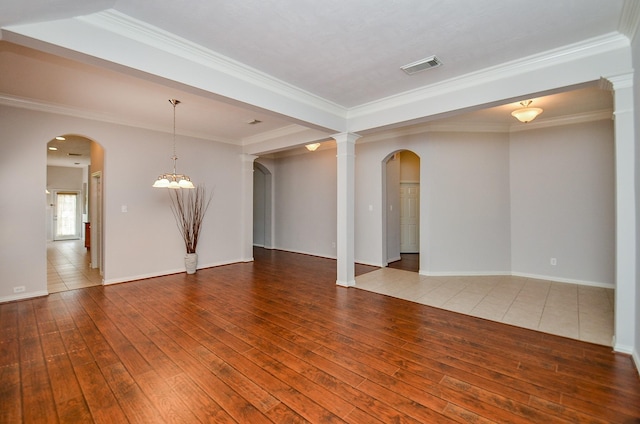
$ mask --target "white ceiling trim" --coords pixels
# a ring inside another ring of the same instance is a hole
[[[252,143],[243,145],[243,152],[247,154],[263,155],[278,152],[296,146],[301,146],[312,143],[325,141],[331,139],[331,135],[326,132],[299,126],[290,126],[258,135],[254,137],[251,137]]]
[[[278,138],[294,135],[304,132],[307,128],[301,126],[295,125],[290,125],[285,127],[279,128],[271,131],[265,132],[241,139],[241,145],[246,146],[259,143],[273,139]]]
[[[235,67],[221,66],[221,56],[199,46],[114,11],[108,11],[82,17],[6,27],[2,29],[2,38],[14,43],[63,56],[94,65],[111,67],[125,72],[132,70],[142,72],[164,83],[171,82],[179,84],[179,88],[231,104],[254,107],[276,113],[312,127],[334,131],[344,131],[346,127],[346,109],[237,63]]]
[[[620,32],[625,35],[631,40],[633,41],[637,34],[638,26],[640,23],[640,3],[636,0],[625,0],[618,27]]]
[[[154,26],[153,26],[112,9],[89,15],[78,17],[76,19],[160,50],[166,51],[172,54],[216,70],[283,96],[335,115],[342,117],[346,116],[346,108],[269,75],[183,38]]]
[[[516,132],[567,125],[604,120],[613,120],[613,110],[609,109],[605,110],[599,110],[553,118],[538,120],[525,124],[516,122],[510,126],[510,132]]]
[[[630,72],[632,68],[629,40],[625,36],[618,33],[612,33],[606,36],[599,37],[558,49],[495,67],[413,91],[399,96],[395,96],[354,109],[348,115],[350,131],[359,132],[377,128],[381,129],[401,123],[407,124],[423,122],[430,117],[443,117],[452,112],[470,111],[485,107],[490,107],[521,99],[525,97],[547,95],[569,87],[596,81],[604,77]]]
[[[154,126],[138,121],[122,119],[108,114],[93,112],[83,109],[75,108],[38,100],[0,94],[0,105],[36,111],[67,116],[77,118],[97,121],[107,123],[138,128],[164,133],[170,133],[165,126]],[[177,129],[175,134],[183,136],[219,142],[227,144],[237,145],[237,140],[226,139],[219,137],[212,139],[209,134],[201,133],[194,131],[186,131],[183,129]]]
[[[510,124],[493,124],[475,123],[462,120],[439,123],[440,122],[433,122],[390,130],[374,134],[364,136],[356,142],[360,143],[385,141],[418,134],[438,132],[459,132],[482,133],[510,133],[582,123],[609,119],[613,119],[613,111],[609,109],[601,110],[569,115],[555,118],[541,119],[526,124],[518,122]]]
[[[423,101],[430,98],[457,92],[466,88],[473,87],[520,75],[527,72],[536,71],[547,67],[565,63],[579,59],[589,57],[613,50],[629,46],[628,38],[616,32],[552,50],[495,66],[414,90],[402,93],[362,105],[350,109],[347,115],[348,119],[359,117],[386,110],[402,105]]]

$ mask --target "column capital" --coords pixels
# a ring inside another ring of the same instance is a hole
[[[633,87],[633,71],[628,73],[621,74],[610,76],[606,76],[601,79],[600,83],[601,87],[606,89],[613,90]]]
[[[355,143],[357,139],[361,138],[361,136],[355,133],[343,132],[345,133],[341,133],[330,136],[338,143],[345,142]]]
[[[252,163],[260,156],[249,154],[243,153],[239,156],[241,156],[241,160],[244,162],[248,162]]]

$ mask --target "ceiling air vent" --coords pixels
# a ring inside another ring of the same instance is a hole
[[[82,156],[82,154],[78,153],[67,153],[68,156]]]
[[[412,75],[418,72],[429,69],[441,66],[442,62],[435,56],[430,56],[430,57],[423,59],[401,67],[401,69],[409,75]]]

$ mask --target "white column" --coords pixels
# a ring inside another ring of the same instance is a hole
[[[342,133],[333,136],[337,143],[337,267],[337,285],[347,287],[355,285],[354,233],[354,225],[355,161],[355,142],[360,136],[350,133]]]
[[[636,263],[636,239],[637,235],[636,224],[635,155],[634,134],[634,124],[633,73],[607,78],[612,83],[614,98],[614,120],[616,175],[616,276],[614,344],[614,350],[631,354],[634,346],[636,319],[636,280],[637,276]]]
[[[242,261],[247,262],[253,261],[253,182],[254,162],[259,156],[245,154],[241,154],[242,166],[242,226],[241,233],[242,237],[241,242],[241,257]]]

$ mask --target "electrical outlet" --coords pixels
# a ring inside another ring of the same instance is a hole
[[[550,261],[550,265],[555,266],[557,265],[557,259],[555,258],[551,258]]]
[[[13,292],[16,293],[18,293],[25,292],[26,288],[25,286],[17,286],[13,288]]]

